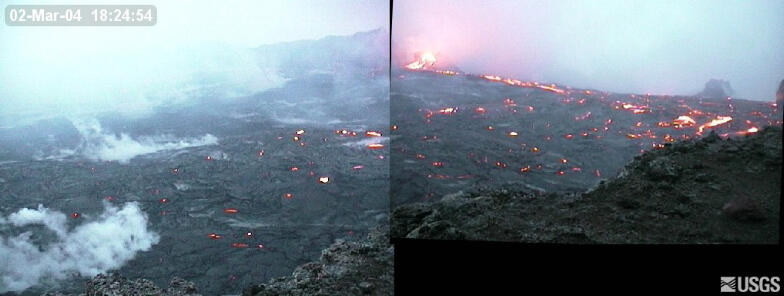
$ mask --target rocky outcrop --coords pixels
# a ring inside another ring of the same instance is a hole
[[[452,195],[433,203],[417,203],[401,206],[392,211],[391,236],[398,237],[433,239],[456,239],[558,243],[778,243],[779,236],[782,154],[782,127],[766,127],[756,134],[743,137],[724,139],[713,133],[703,138],[665,145],[664,150],[653,150],[637,157],[613,180],[603,181],[593,189],[583,193],[544,193],[525,189],[499,188]]]
[[[728,81],[720,79],[710,79],[705,85],[703,91],[698,94],[699,97],[712,98],[722,99],[733,95],[734,92]]]
[[[784,101],[784,80],[782,80],[776,93],[776,99],[779,103],[780,102]]]
[[[273,279],[266,283],[254,285],[243,290],[243,296],[292,295],[393,295],[393,247],[389,244],[388,227],[379,227],[371,232],[365,240],[355,242],[339,241],[323,251],[319,261],[305,264],[299,267],[289,276]]]
[[[198,296],[197,289],[193,283],[177,277],[172,278],[168,288],[162,289],[149,280],[143,279],[130,280],[123,277],[116,273],[110,275],[100,274],[87,282],[85,293],[77,294],[80,296],[143,296],[183,296],[187,295],[194,296]],[[76,296],[59,293],[46,293],[41,296]]]

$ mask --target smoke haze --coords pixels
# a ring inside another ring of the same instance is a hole
[[[441,65],[447,64],[472,73],[493,74],[527,80],[560,83],[575,87],[590,88],[619,92],[693,95],[700,91],[710,78],[728,79],[740,98],[760,100],[773,100],[777,84],[784,76],[784,55],[780,53],[784,45],[784,17],[784,1],[504,1],[496,0],[479,3],[471,1],[395,1],[393,16],[393,65],[398,66],[410,61],[416,51],[431,51],[437,54]]]
[[[90,115],[106,111],[113,111],[132,116],[145,116],[154,111],[155,107],[183,103],[199,96],[224,97],[247,95],[282,85],[285,81],[275,63],[261,63],[252,49],[260,45],[306,39],[316,39],[331,35],[346,35],[388,26],[388,5],[379,5],[380,1],[300,1],[293,3],[286,1],[239,1],[226,4],[209,1],[189,1],[185,3],[165,1],[147,1],[157,7],[158,21],[155,26],[143,27],[22,27],[0,26],[0,128],[61,115]],[[64,4],[58,1],[16,1],[12,4]],[[106,1],[85,1],[78,4],[100,4]]]
[[[0,292],[21,291],[45,281],[62,280],[73,272],[83,276],[93,276],[121,266],[135,256],[137,252],[146,251],[159,242],[159,235],[147,229],[147,217],[136,203],[127,203],[121,208],[115,207],[105,201],[103,213],[92,221],[81,224],[70,230],[67,226],[67,218],[65,214],[39,205],[37,209],[21,209],[5,218],[0,217],[0,230],[9,226],[15,228],[31,225],[43,225],[45,229],[35,229],[38,237],[50,230],[54,235],[54,241],[45,246],[40,247],[31,239],[33,229],[14,236],[0,237],[0,256],[4,262],[0,266]]]

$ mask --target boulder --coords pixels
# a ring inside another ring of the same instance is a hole
[[[746,222],[756,222],[765,220],[765,215],[759,203],[753,199],[746,197],[735,199],[725,204],[722,209],[723,213],[729,217],[736,220]]]

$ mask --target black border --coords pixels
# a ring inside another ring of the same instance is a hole
[[[639,293],[644,292],[706,294],[720,292],[720,276],[783,276],[781,245],[577,245],[531,244],[496,242],[392,239],[395,249],[395,293],[399,295],[414,295],[422,293],[426,289],[435,289],[439,291],[477,289],[487,292],[494,291],[507,291],[519,294],[529,291],[568,292],[586,293],[593,292],[610,292]]]

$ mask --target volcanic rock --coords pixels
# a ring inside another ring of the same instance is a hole
[[[253,285],[243,290],[243,296],[290,295],[393,295],[393,247],[389,244],[388,227],[378,227],[369,233],[366,239],[355,242],[339,241],[324,250],[319,262],[311,262],[300,266],[289,276],[273,279],[264,284]]]
[[[674,143],[661,150],[651,150],[637,157],[624,168],[624,173],[583,193],[540,193],[521,188],[515,191],[504,188],[475,190],[463,195],[448,197],[436,202],[407,204],[393,209],[391,231],[397,237],[428,239],[455,238],[456,233],[465,239],[476,240],[562,243],[778,243],[779,237],[782,136],[782,127],[769,126],[752,135],[741,138],[724,139],[711,137]],[[745,172],[750,166],[758,172],[753,174]]]
[[[427,206],[426,204],[421,204],[417,203],[412,205],[408,207],[400,207],[394,210],[393,215],[399,224],[397,225],[420,225],[421,221],[432,213],[432,208]],[[393,237],[401,237],[413,230],[413,228],[404,228],[400,229],[396,228],[392,228],[390,235]]]
[[[747,197],[743,197],[730,201],[723,206],[722,211],[731,218],[741,221],[753,222],[764,221],[765,219],[765,213],[757,201]]]
[[[170,282],[169,287],[165,289],[161,289],[150,280],[144,279],[129,280],[116,273],[110,275],[100,274],[87,282],[85,293],[79,294],[79,296],[85,295],[88,296],[124,296],[128,295],[173,296],[180,296],[191,295],[193,296],[202,295],[197,293],[197,289],[193,283],[177,277],[173,277]],[[68,295],[57,292],[42,294],[42,296],[66,296]]]
[[[660,157],[653,160],[649,163],[648,176],[650,176],[652,180],[673,180],[679,177],[679,169],[674,162],[665,156],[666,157]]]

